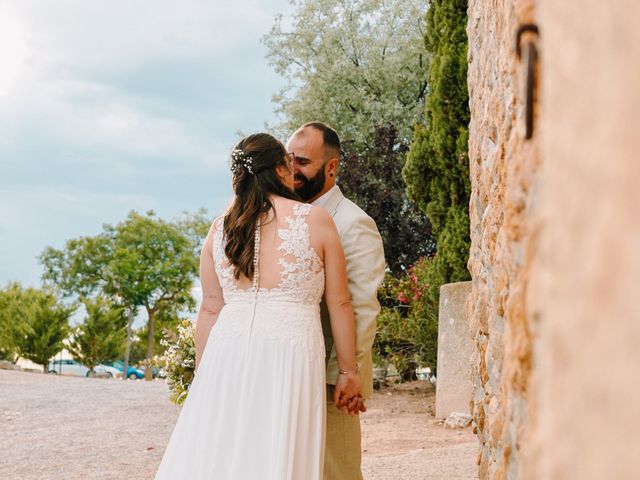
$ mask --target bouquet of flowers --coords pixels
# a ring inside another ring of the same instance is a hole
[[[193,380],[195,371],[195,325],[189,320],[183,320],[178,326],[177,336],[174,332],[165,332],[165,338],[161,340],[161,344],[167,347],[165,354],[157,359],[157,362],[165,368],[167,377],[167,382],[170,392],[170,400],[177,405],[182,405],[186,399],[189,388]]]

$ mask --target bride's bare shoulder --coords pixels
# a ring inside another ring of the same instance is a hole
[[[321,227],[320,230],[323,231],[327,228],[335,229],[336,228],[332,217],[326,209],[322,207],[310,205],[309,221],[312,225]]]
[[[211,235],[215,232],[224,230],[223,229],[224,219],[223,215],[217,217],[213,220],[210,228],[209,233]]]

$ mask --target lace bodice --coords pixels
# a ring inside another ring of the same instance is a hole
[[[259,251],[260,265],[264,256],[276,261],[266,262],[271,265],[278,265],[280,270],[277,285],[266,289],[259,284],[256,292],[255,288],[241,288],[233,274],[233,268],[229,263],[224,252],[224,239],[221,222],[216,227],[213,242],[213,254],[216,273],[223,291],[225,303],[284,301],[308,304],[319,304],[324,290],[324,271],[322,263],[317,253],[310,243],[309,225],[307,219],[312,207],[307,204],[295,203],[290,214],[283,217],[284,228],[277,228],[279,243],[275,251],[268,251],[261,247]]]

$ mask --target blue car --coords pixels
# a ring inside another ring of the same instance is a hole
[[[144,378],[144,374],[141,370],[136,368],[131,365],[128,365],[127,374],[127,378],[132,379],[140,379]],[[117,369],[122,372],[124,368],[124,363],[120,360],[106,364],[113,367]]]

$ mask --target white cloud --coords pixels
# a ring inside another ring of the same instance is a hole
[[[9,30],[9,50],[21,52],[12,63],[26,63],[25,68],[14,69],[11,82],[3,82],[8,93],[0,101],[4,115],[0,113],[0,123],[7,143],[26,130],[41,132],[63,144],[79,148],[105,148],[120,152],[147,154],[158,153],[203,156],[207,146],[196,138],[205,134],[193,120],[208,114],[209,121],[226,129],[225,133],[250,130],[242,122],[252,117],[256,96],[270,72],[262,56],[259,37],[268,31],[277,9],[267,10],[259,1],[190,1],[178,3],[171,1],[136,1],[95,2],[79,1],[39,2],[24,0],[14,6],[4,21],[16,27]],[[270,108],[269,97],[275,90],[276,79],[272,74],[273,89],[263,92],[262,105]],[[197,105],[185,114],[178,106],[187,101],[204,104],[199,112]],[[251,129],[259,128],[267,118],[255,119]],[[210,78],[210,87],[200,79],[199,75]],[[154,92],[164,82],[166,91]],[[209,138],[222,133],[207,131]],[[272,2],[283,7],[286,1]]]
[[[26,30],[22,23],[18,21],[9,9],[5,7],[0,9],[0,58],[2,58],[2,69],[0,69],[0,97],[7,95],[19,77],[27,56],[27,45]]]
[[[128,210],[154,208],[160,215],[171,216],[187,208],[208,207],[213,213],[224,207],[230,193],[227,156],[238,131],[251,132],[273,117],[270,98],[282,83],[268,67],[259,38],[268,32],[276,14],[290,8],[288,0],[187,0],[180,2],[165,0],[114,0],[107,2],[84,0],[61,0],[46,2],[36,0],[0,1],[0,54],[4,61],[0,73],[0,237],[9,252],[0,256],[0,284],[12,278],[34,283],[36,267],[33,258],[48,244],[94,232],[103,223],[121,220]]]

